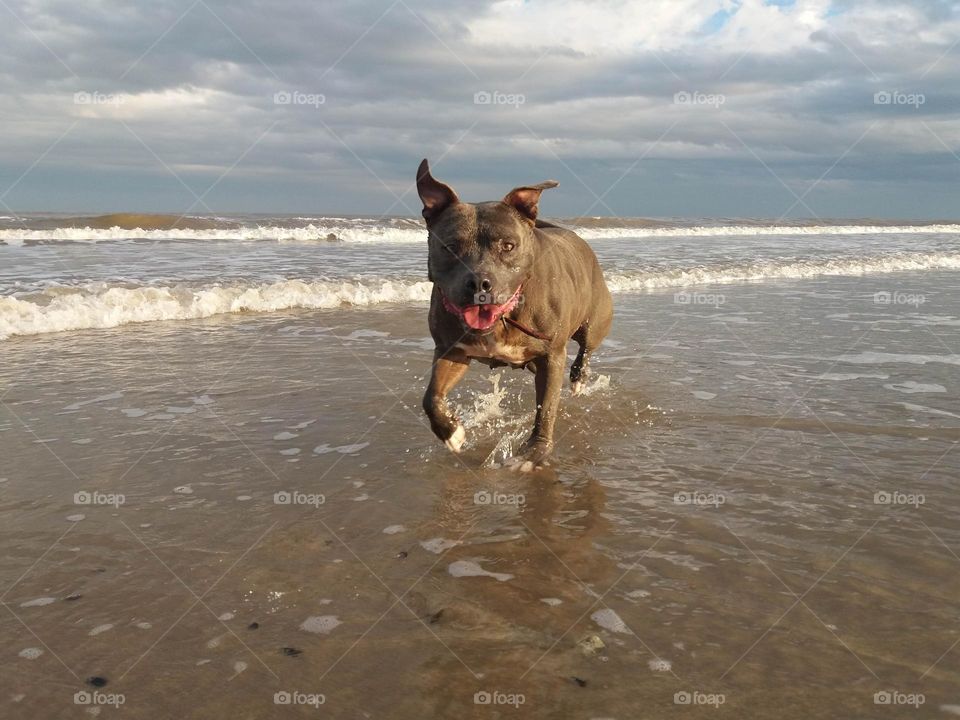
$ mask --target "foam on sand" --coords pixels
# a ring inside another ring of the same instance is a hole
[[[342,623],[335,615],[325,615],[323,616],[313,616],[309,617],[300,625],[300,629],[317,634],[328,634]]]
[[[452,563],[448,566],[448,573],[454,577],[491,577],[501,582],[511,580],[515,576],[508,573],[498,573],[485,570],[476,562],[469,560],[460,560]]]

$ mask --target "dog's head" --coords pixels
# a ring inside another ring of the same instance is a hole
[[[557,181],[547,181],[537,185],[516,187],[500,201],[471,204],[462,202],[451,187],[434,179],[424,158],[417,172],[417,186],[429,235],[428,269],[430,278],[442,292],[447,310],[459,316],[468,330],[488,333],[500,317],[522,302],[522,285],[531,274],[538,250],[534,230],[540,196],[543,190],[558,186]]]

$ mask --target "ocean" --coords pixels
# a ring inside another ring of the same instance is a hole
[[[585,396],[563,395],[552,467],[527,477],[497,467],[526,437],[534,412],[530,373],[474,366],[452,398],[468,429],[464,454],[454,457],[434,438],[419,407],[433,355],[427,324],[426,234],[420,219],[335,217],[97,218],[46,214],[0,218],[0,503],[5,652],[0,660],[2,696],[37,718],[63,716],[83,702],[134,717],[213,716],[291,716],[396,717],[744,718],[936,717],[960,713],[960,501],[956,494],[960,457],[960,224],[950,222],[566,219],[596,250],[615,301],[614,329],[595,355]]]

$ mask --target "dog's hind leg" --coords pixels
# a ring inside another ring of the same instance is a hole
[[[583,392],[588,374],[589,361],[592,353],[601,344],[608,333],[612,324],[613,312],[612,299],[600,276],[599,281],[599,290],[591,307],[591,314],[572,337],[580,346],[579,352],[571,367],[570,377],[572,394],[577,396]]]
[[[452,452],[459,453],[465,440],[465,431],[460,420],[451,413],[447,401],[447,395],[466,373],[470,360],[462,351],[452,350],[444,354],[438,348],[435,352],[431,378],[423,399],[423,406],[434,432]]]
[[[587,326],[583,325],[571,338],[579,344],[579,351],[571,366],[570,373],[571,391],[574,396],[580,395],[583,391],[587,374],[588,374],[589,351],[587,349]]]

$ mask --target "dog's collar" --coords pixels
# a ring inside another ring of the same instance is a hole
[[[512,326],[524,333],[530,336],[544,341],[551,342],[552,338],[545,335],[537,331],[531,329],[504,314],[500,317],[504,323]]]

